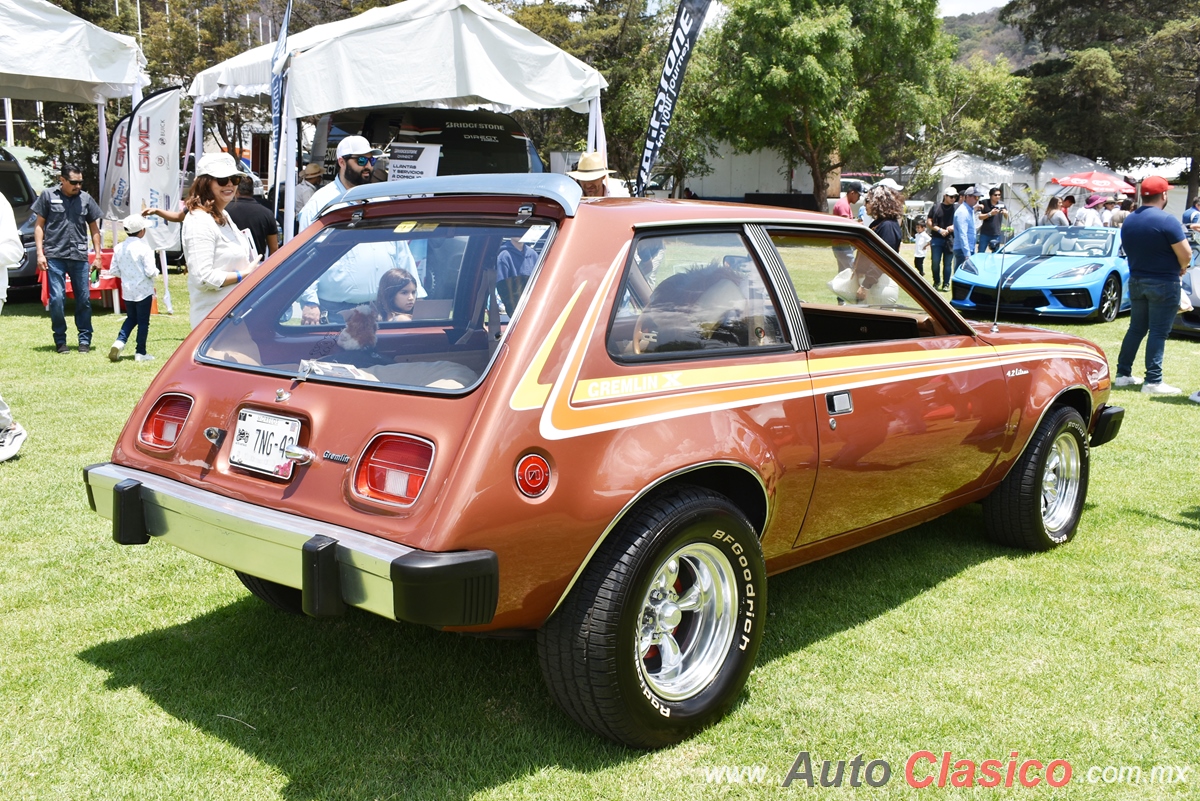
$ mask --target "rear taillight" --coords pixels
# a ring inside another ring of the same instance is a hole
[[[152,447],[165,449],[174,446],[192,408],[193,400],[189,396],[171,394],[162,396],[155,404],[143,423],[139,437],[141,442]]]
[[[390,504],[408,506],[415,502],[425,482],[432,460],[434,451],[432,443],[412,436],[393,434],[378,435],[371,443],[359,463],[354,479],[355,493],[361,497]]]

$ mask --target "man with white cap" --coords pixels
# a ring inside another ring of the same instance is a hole
[[[298,228],[302,231],[314,221],[323,207],[352,188],[370,182],[370,176],[376,159],[383,154],[382,150],[372,147],[364,136],[355,135],[345,137],[338,144],[337,151],[338,172],[333,181],[315,191],[299,213]]]
[[[976,217],[974,208],[982,191],[978,187],[972,186],[962,191],[962,202],[954,212],[953,233],[953,241],[954,269],[960,268],[971,254],[975,253],[977,241]],[[944,286],[949,284],[952,279],[952,274],[943,277]]]
[[[392,268],[405,270],[416,278],[418,299],[427,296],[413,255],[406,240],[398,239],[390,242],[364,243],[352,248],[327,269],[300,297],[301,322],[306,325],[319,324],[322,317],[348,310],[374,299],[382,274]],[[337,147],[339,171],[334,181],[317,190],[301,212],[298,227],[303,230],[314,221],[322,208],[353,187],[371,182],[373,168],[382,151],[371,147],[363,136],[350,136],[343,139]]]
[[[301,174],[302,180],[296,187],[296,198],[294,206],[298,218],[301,211],[321,185],[324,173],[322,165],[316,162],[311,162],[305,166]]]

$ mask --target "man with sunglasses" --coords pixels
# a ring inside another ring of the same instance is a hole
[[[301,322],[307,325],[320,323],[323,312],[326,316],[350,309],[374,299],[381,275],[389,268],[404,269],[416,278],[419,299],[427,296],[407,242],[398,240],[394,242],[360,245],[344,255],[300,296]],[[383,151],[373,148],[363,136],[347,136],[337,146],[338,172],[333,181],[315,192],[298,217],[301,232],[314,221],[322,208],[339,197],[352,187],[371,182],[371,174],[376,161]]]
[[[79,352],[88,354],[93,333],[91,315],[88,252],[89,230],[94,250],[93,260],[96,267],[101,267],[102,240],[98,223],[102,216],[101,210],[88,193],[82,191],[82,174],[76,166],[64,163],[61,170],[60,186],[44,190],[30,209],[36,215],[35,236],[38,270],[48,272],[49,305],[54,343],[59,354],[67,353],[65,313],[65,281],[69,278],[75,299],[74,323],[77,329]]]
[[[343,138],[337,146],[338,171],[333,181],[316,190],[298,215],[298,228],[301,232],[314,221],[323,207],[353,187],[370,182],[372,169],[378,157],[382,155],[384,151],[372,147],[365,137],[356,135]]]

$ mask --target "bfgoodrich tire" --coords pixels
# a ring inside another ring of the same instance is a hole
[[[300,590],[246,574],[236,570],[235,573],[243,585],[254,595],[276,609],[292,614],[303,614],[302,601],[302,594]]]
[[[1025,450],[1004,480],[983,503],[985,526],[989,537],[999,544],[1036,551],[1045,551],[1067,542],[1074,536],[1086,497],[1089,471],[1089,455],[1086,426],[1079,412],[1072,408],[1060,406],[1050,410],[1041,422]]]
[[[686,486],[647,499],[610,534],[563,603],[538,634],[539,656],[545,681],[553,698],[577,722],[612,740],[637,748],[656,748],[679,742],[723,716],[738,698],[755,661],[765,623],[766,575],[757,535],[743,513],[723,495]]]

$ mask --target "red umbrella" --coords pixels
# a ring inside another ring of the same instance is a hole
[[[1109,174],[1095,171],[1074,174],[1069,176],[1052,178],[1052,182],[1065,186],[1080,187],[1096,193],[1110,193],[1114,192],[1131,193],[1135,192],[1135,187],[1127,183],[1116,176]]]

